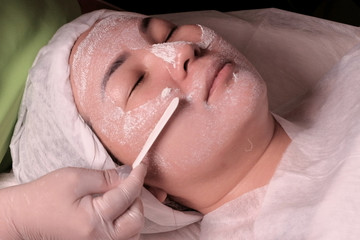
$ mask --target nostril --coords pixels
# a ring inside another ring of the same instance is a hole
[[[184,70],[187,71],[189,60],[188,58],[184,63]]]

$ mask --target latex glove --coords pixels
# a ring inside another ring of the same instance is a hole
[[[0,224],[8,225],[7,233],[12,236],[8,239],[62,239],[66,240],[97,239],[138,239],[144,223],[143,208],[139,198],[146,173],[147,166],[142,163],[132,171],[126,179],[121,179],[115,169],[102,171],[77,168],[66,168],[55,171],[33,182],[0,190],[1,205],[1,217]]]

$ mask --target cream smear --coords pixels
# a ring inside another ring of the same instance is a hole
[[[206,49],[210,47],[212,42],[213,42],[216,36],[215,32],[213,30],[198,24],[198,25],[202,32],[201,38],[201,42],[199,43],[198,44],[200,48]]]
[[[172,90],[171,88],[167,87],[166,88],[165,87],[161,93],[161,98],[163,99],[169,96]]]
[[[200,28],[201,32],[201,40],[197,44],[200,49],[211,49],[212,44],[216,38],[216,34],[213,30],[198,24],[197,26]],[[194,80],[192,83],[192,91],[187,95],[186,99],[190,102],[193,100],[193,96],[195,96],[200,92],[204,90],[202,89],[206,86],[200,81]],[[195,79],[201,79],[200,73],[198,78],[195,74]],[[211,67],[210,69],[209,67],[209,71],[212,71]]]
[[[151,128],[151,123],[156,121],[158,116],[161,109],[165,109],[166,105],[173,96],[172,92],[170,88],[165,88],[160,96],[154,99],[148,101],[144,104],[127,112],[123,112],[113,107],[104,107],[102,115],[103,115],[102,133],[109,137],[113,141],[117,142],[122,145],[124,145],[137,142],[141,143],[148,134]]]
[[[176,45],[180,44],[177,42],[174,43],[164,43],[156,44],[152,45],[151,50],[152,53],[156,56],[160,58],[164,61],[172,65],[173,68],[177,67],[176,66],[176,54],[177,56]]]

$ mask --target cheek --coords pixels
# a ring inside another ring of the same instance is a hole
[[[159,96],[132,110],[124,113],[120,108],[116,107],[111,101],[96,113],[98,117],[93,125],[96,132],[100,137],[105,146],[109,149],[116,158],[123,163],[131,165],[139,153],[150,133],[160,118],[172,98]]]
[[[164,179],[168,180],[185,178],[185,176],[205,176],[212,172],[216,171],[221,166],[223,157],[227,155],[230,150],[242,141],[248,147],[249,132],[248,128],[253,122],[257,123],[256,117],[267,113],[266,86],[257,76],[250,72],[244,72],[241,77],[242,81],[237,82],[232,86],[228,88],[226,94],[216,104],[209,106],[204,103],[200,105],[191,104],[183,108],[178,109],[178,113],[174,117],[165,133],[152,152],[150,164],[149,177],[155,179],[154,182]]]
[[[213,151],[221,145],[223,139],[218,137],[219,131],[215,128],[222,124],[217,123],[217,119],[207,113],[208,110],[203,109],[200,111],[190,107],[188,108],[180,109],[178,114],[174,116],[173,120],[169,123],[168,127],[155,146],[154,146],[150,160],[151,168],[157,177],[165,176],[171,174],[174,176],[189,171],[189,168],[196,168],[202,166],[204,159],[209,160],[213,155]]]

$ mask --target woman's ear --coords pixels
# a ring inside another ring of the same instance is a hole
[[[163,203],[166,199],[167,197],[167,193],[163,190],[159,188],[154,187],[150,187],[148,186],[147,188],[159,201]]]

